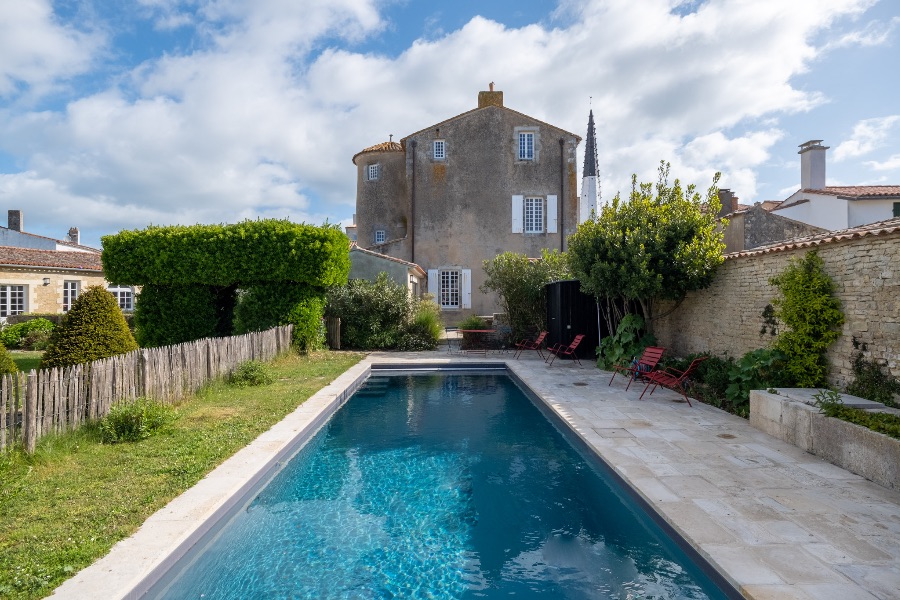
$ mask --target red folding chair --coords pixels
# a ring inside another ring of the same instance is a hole
[[[580,367],[581,365],[580,361],[575,352],[585,335],[583,334],[577,334],[571,343],[567,345],[560,343],[548,348],[549,355],[548,358],[550,358],[549,364],[551,367],[556,357],[561,357],[571,356]]]
[[[522,352],[526,350],[535,350],[541,358],[546,360],[542,352],[541,348],[548,333],[547,331],[541,331],[537,337],[533,341],[524,339],[514,344],[517,349],[514,358],[518,359]]]
[[[701,356],[693,360],[685,371],[680,371],[671,367],[661,370],[651,372],[646,375],[648,382],[640,397],[641,398],[650,386],[653,385],[650,395],[659,386],[667,388],[682,394],[687,403],[692,406],[684,388],[684,383],[697,368],[700,363],[709,358],[709,356]]]
[[[666,348],[649,346],[645,348],[640,358],[626,364],[621,364],[613,366],[613,375],[610,380],[608,385],[610,385],[617,373],[629,374],[629,382],[626,388],[626,392],[632,383],[638,375],[644,376],[648,373],[654,371]]]

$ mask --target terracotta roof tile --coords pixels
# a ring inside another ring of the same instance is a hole
[[[725,255],[726,260],[731,259],[804,248],[809,248],[825,244],[856,239],[871,236],[896,235],[900,234],[900,217],[888,220],[837,231],[832,231],[815,235],[796,238],[767,246],[759,247],[750,250],[732,253]]]
[[[354,164],[357,157],[363,154],[378,152],[403,152],[404,150],[402,145],[397,142],[390,141],[388,142],[383,142],[366,148],[354,155],[352,161]]]
[[[51,268],[79,269],[102,272],[101,254],[92,252],[42,250],[4,246],[0,246],[0,265],[12,266]]]
[[[885,186],[827,186],[822,189],[804,189],[800,192],[807,193],[824,194],[828,195],[843,196],[852,198],[871,197],[883,197],[900,196],[900,185],[889,185]]]

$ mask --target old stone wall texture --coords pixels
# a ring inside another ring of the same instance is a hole
[[[842,387],[852,380],[853,338],[869,346],[867,356],[886,366],[895,377],[900,377],[900,231],[875,236],[871,235],[851,240],[826,242],[816,246],[827,272],[836,284],[836,296],[840,299],[845,318],[840,337],[828,350],[828,359],[831,365],[831,382]],[[727,257],[710,288],[691,293],[675,311],[655,323],[655,332],[659,343],[674,354],[682,356],[697,352],[738,357],[749,351],[769,346],[773,340],[768,334],[761,336],[763,310],[779,292],[768,283],[771,277],[782,272],[792,258],[804,255],[810,248],[805,248],[739,256]],[[672,305],[661,304],[658,308],[659,315]]]

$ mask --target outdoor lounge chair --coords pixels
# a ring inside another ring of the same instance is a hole
[[[518,359],[522,352],[526,350],[535,350],[542,359],[546,360],[542,351],[542,346],[548,333],[547,331],[541,331],[537,337],[533,341],[525,339],[515,343],[516,351],[514,358]]]
[[[659,385],[682,394],[686,402],[692,407],[691,403],[684,388],[684,384],[697,368],[700,363],[709,358],[709,356],[700,356],[692,361],[686,370],[682,372],[676,369],[670,367],[663,370],[652,371],[645,376],[648,382],[640,397],[641,399],[651,384],[652,386],[651,395]]]
[[[610,385],[617,373],[629,374],[629,382],[626,388],[626,392],[632,383],[638,375],[644,376],[655,369],[666,349],[662,347],[658,347],[650,346],[645,348],[641,357],[626,364],[613,365],[613,374],[608,385]]]
[[[572,357],[577,364],[581,366],[580,361],[575,352],[585,335],[583,334],[577,334],[570,344],[566,345],[561,343],[555,345],[547,349],[549,353],[548,358],[550,358],[549,365],[552,365],[555,358],[568,356]]]

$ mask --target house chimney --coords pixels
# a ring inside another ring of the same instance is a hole
[[[68,230],[68,237],[69,241],[75,244],[80,244],[80,233],[78,228],[73,227]]]
[[[23,214],[21,210],[8,210],[8,229],[21,232],[23,231]]]
[[[718,216],[722,217],[738,210],[738,199],[730,189],[726,188],[720,188],[718,191],[718,196],[721,206]]]
[[[810,140],[800,145],[801,165],[801,189],[824,189],[826,185],[826,150],[829,148],[821,145],[822,140]]]
[[[503,91],[494,91],[494,82],[489,83],[489,91],[480,91],[478,95],[478,108],[483,108],[489,106],[503,107]]]

